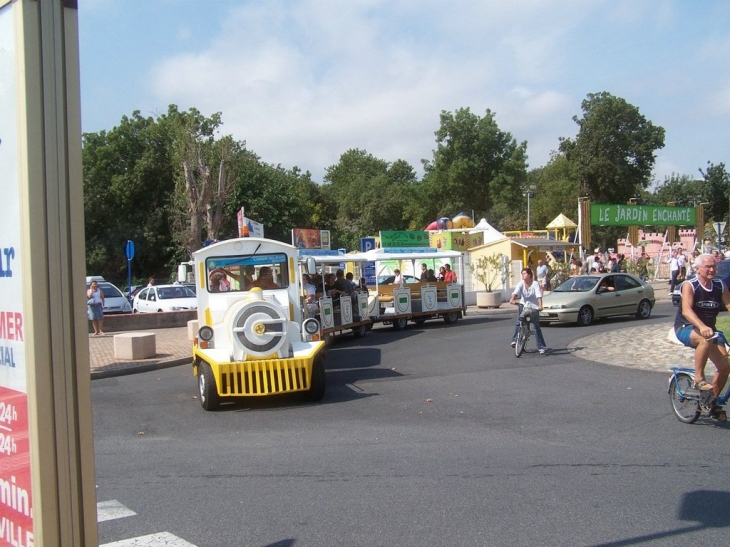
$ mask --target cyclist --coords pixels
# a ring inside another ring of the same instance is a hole
[[[678,339],[686,346],[695,348],[695,388],[704,391],[711,390],[716,397],[720,395],[730,372],[724,336],[715,336],[715,327],[717,315],[723,308],[730,311],[730,293],[722,280],[716,278],[716,258],[710,254],[701,254],[695,260],[696,278],[681,283],[681,304],[675,317],[674,328]],[[705,370],[708,356],[718,370],[711,385],[706,381]]]
[[[515,288],[510,298],[510,304],[518,304],[517,300],[519,299],[519,303],[517,319],[511,344],[512,348],[516,346],[516,340],[520,325],[520,319],[523,309],[528,308],[533,310],[537,310],[535,314],[543,309],[542,298],[542,292],[538,284],[534,282],[532,268],[523,268],[521,272],[522,280]],[[538,350],[540,354],[545,354],[546,346],[538,319],[534,323]]]

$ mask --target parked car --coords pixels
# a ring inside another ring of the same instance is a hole
[[[395,275],[389,275],[385,276],[380,276],[377,278],[377,282],[379,285],[392,284],[395,279]],[[403,275],[404,283],[418,283],[419,279],[413,276],[409,275]]]
[[[195,283],[188,283],[186,282],[182,284],[195,294],[197,294],[196,290],[196,286]]]
[[[131,285],[131,292],[129,287],[125,287],[124,293],[127,297],[131,305],[135,296],[147,285]]]
[[[717,261],[717,268],[715,277],[722,279],[726,286],[730,287],[730,259]],[[671,296],[672,304],[679,307],[681,300],[681,295],[679,292],[679,288]],[[687,277],[687,281],[695,278],[695,273]]]
[[[133,310],[130,303],[121,291],[114,285],[104,280],[98,276],[87,276],[86,288],[88,289],[92,280],[95,280],[102,291],[104,295],[104,304],[103,311],[105,315],[119,313],[129,313]]]
[[[654,289],[650,284],[631,274],[623,273],[597,274],[575,276],[570,278],[543,297],[543,310],[540,314],[540,323],[563,322],[575,322],[582,326],[589,325],[594,319],[620,315],[633,315],[640,319],[648,319],[655,303]]]
[[[177,285],[157,285],[145,287],[135,296],[132,306],[133,313],[158,312],[175,311],[197,309],[196,295],[189,289],[183,285]]]

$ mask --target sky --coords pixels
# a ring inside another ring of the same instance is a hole
[[[308,171],[321,183],[326,172],[348,149],[360,149],[386,161],[406,160],[422,177],[422,159],[432,160],[440,113],[467,107],[481,117],[490,108],[500,128],[527,145],[529,169],[546,165],[562,138],[574,138],[579,128],[572,117],[582,117],[581,103],[589,93],[607,92],[634,105],[646,119],[666,130],[665,147],[658,151],[653,177],[658,184],[673,174],[697,177],[709,162],[730,164],[730,3],[725,0],[450,0],[79,0],[82,124],[83,132],[109,131],[137,109],[144,116],[157,116],[174,103],[182,110],[194,107],[206,116],[222,113],[221,134],[230,134],[267,163]]]

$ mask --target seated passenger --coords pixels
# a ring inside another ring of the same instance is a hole
[[[303,277],[302,290],[304,298],[305,307],[308,317],[314,317],[317,309],[316,288],[311,282],[311,278],[308,274],[304,274]]]
[[[438,282],[437,278],[433,269],[428,269],[427,272],[425,281],[432,282]]]
[[[255,272],[255,268],[251,264],[243,267],[243,277],[241,285],[241,289],[247,290],[251,287],[254,282],[254,278],[253,276]]]
[[[216,268],[210,272],[209,277],[209,288],[210,292],[226,292],[230,290],[230,282],[226,279],[227,275],[226,271],[220,268]]]
[[[334,285],[335,289],[337,290],[339,295],[353,295],[353,288],[351,283],[345,278],[343,269],[338,269],[335,275],[336,279]]]
[[[273,281],[273,271],[271,267],[265,266],[259,270],[258,279],[252,283],[250,287],[251,288],[257,287],[263,289],[277,289],[281,287]]]

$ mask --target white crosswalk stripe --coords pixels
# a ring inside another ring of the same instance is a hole
[[[99,547],[196,547],[196,546],[168,532],[163,532],[116,541],[100,545]],[[116,500],[111,500],[97,503],[97,522],[101,522],[133,516],[137,514]]]
[[[167,532],[145,535],[101,545],[99,547],[196,547],[196,546],[174,535]]]
[[[126,507],[116,500],[106,501],[97,503],[97,522],[102,522],[136,515],[136,513]]]

